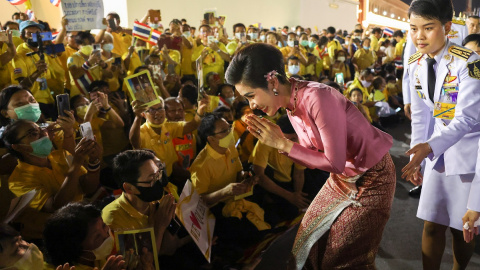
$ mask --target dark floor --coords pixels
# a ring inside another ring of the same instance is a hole
[[[376,262],[377,269],[397,269],[401,270],[414,269],[422,269],[421,254],[421,240],[423,224],[422,220],[416,218],[416,212],[418,204],[418,200],[408,196],[408,190],[414,186],[400,178],[401,175],[400,170],[408,162],[408,158],[404,154],[409,147],[410,139],[410,122],[407,121],[387,130],[394,138],[394,144],[390,152],[396,166],[397,172],[397,183],[395,195],[390,218],[385,228],[382,241],[377,255]],[[296,233],[296,228],[293,229],[281,237],[264,253],[262,261],[255,269],[258,270],[268,270],[273,269],[277,270],[286,269],[285,265]],[[450,233],[447,231],[447,243],[442,261],[441,270],[452,269],[453,263]],[[467,269],[480,269],[480,244],[477,244],[475,252]],[[480,241],[478,236],[476,242]]]

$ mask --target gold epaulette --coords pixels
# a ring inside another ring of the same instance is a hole
[[[411,56],[408,61],[408,64],[410,64],[416,61],[422,57],[423,55],[422,53],[418,52],[414,53],[416,54],[411,55]]]
[[[452,23],[460,25],[466,25],[466,22],[463,20],[452,20]]]
[[[456,45],[451,45],[448,50],[450,54],[451,54],[465,61],[467,61],[469,58],[473,53],[473,51],[469,49],[461,47]]]

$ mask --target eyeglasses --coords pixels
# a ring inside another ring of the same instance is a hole
[[[153,180],[145,181],[138,181],[137,184],[149,184],[152,188],[156,181],[161,181],[163,177],[163,174],[164,168],[160,168],[154,175],[152,179]]]
[[[17,140],[17,142],[21,142],[24,138],[28,137],[33,138],[37,138],[41,135],[39,134],[43,134],[47,132],[47,128],[46,127],[42,128],[38,127],[40,128],[33,128],[27,131],[26,134],[21,137]]]
[[[230,133],[232,129],[232,125],[229,125],[229,128],[215,133],[213,133],[213,135],[222,134],[226,134]]]
[[[152,113],[158,112],[165,111],[165,108],[161,107],[163,108],[153,108],[151,107],[145,112],[149,113],[154,114]]]

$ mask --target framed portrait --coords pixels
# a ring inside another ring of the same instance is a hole
[[[118,231],[114,232],[117,252],[124,257],[125,263],[125,268],[129,270],[159,270],[159,265],[156,247],[155,237],[153,228],[145,228],[147,229],[123,231]]]
[[[129,76],[124,79],[125,82],[133,100],[132,101],[138,100],[144,103],[148,107],[152,106],[161,102],[152,80],[150,72],[147,69],[138,73]]]

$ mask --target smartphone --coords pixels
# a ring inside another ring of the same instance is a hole
[[[49,41],[53,40],[53,37],[51,32],[42,32],[40,33],[42,41]],[[32,36],[33,42],[37,42],[37,37],[38,33],[32,33]]]
[[[114,18],[112,18],[107,21],[108,23],[108,27],[110,28],[114,31],[118,30],[117,29],[117,27],[116,22]]]
[[[80,129],[82,136],[88,140],[94,140],[94,136],[91,124],[89,123],[91,122],[86,122],[80,125]]]
[[[209,23],[210,15],[212,13],[204,13],[204,20],[208,21],[206,22]]]
[[[45,46],[46,52],[47,54],[52,55],[60,53],[65,51],[65,47],[63,43],[58,43],[60,44],[53,44]]]
[[[116,59],[115,57],[114,64],[114,65],[119,66],[122,64],[122,58],[121,57],[117,57]]]
[[[296,40],[294,42],[294,47],[298,47],[299,46],[299,42],[300,41]]]
[[[338,84],[342,86],[344,85],[344,74],[342,73],[336,73],[335,75],[335,79]]]
[[[61,94],[56,96],[57,105],[58,113],[59,116],[69,116],[64,112],[65,110],[69,111],[70,109],[70,103],[69,94]]]
[[[8,36],[7,32],[3,31],[1,32],[0,33],[0,42],[8,42]]]
[[[174,217],[168,226],[168,231],[173,235],[177,234],[177,233],[180,229],[182,226],[180,222],[178,221],[176,217]]]
[[[215,41],[215,37],[213,36],[208,36],[207,38],[208,44],[214,43]]]
[[[93,50],[101,50],[101,44],[93,44]]]

